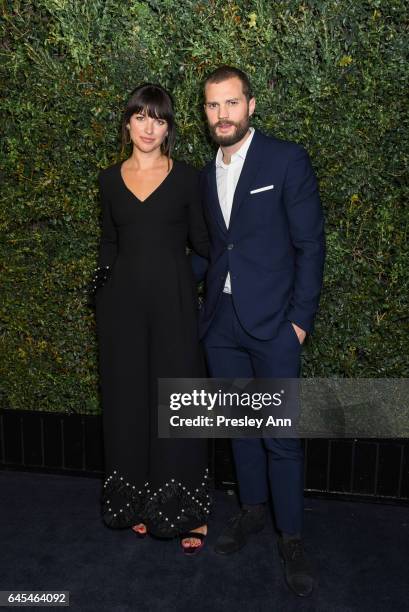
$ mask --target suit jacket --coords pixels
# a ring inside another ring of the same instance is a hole
[[[230,271],[233,302],[240,322],[249,334],[261,340],[272,338],[283,320],[288,319],[310,333],[318,306],[322,283],[325,252],[324,222],[316,178],[307,153],[300,145],[267,136],[256,130],[247,154],[234,196],[229,227],[225,225],[217,194],[215,161],[209,162],[202,172],[202,185],[204,201],[204,211],[210,235],[210,258],[207,270],[205,303],[200,316],[200,336],[204,335],[211,323],[224,287],[227,271]]]

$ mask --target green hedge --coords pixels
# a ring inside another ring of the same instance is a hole
[[[316,329],[303,354],[305,376],[409,377],[408,290],[408,217],[404,207],[407,201],[408,131],[407,117],[408,63],[407,6],[405,0],[307,0],[303,2],[260,0],[153,0],[146,2],[115,0],[6,0],[1,3],[2,144],[1,153],[2,204],[0,213],[2,262],[1,333],[1,406],[21,409],[99,412],[94,311],[88,307],[84,287],[95,264],[99,235],[99,209],[95,179],[99,169],[119,160],[119,120],[125,99],[134,86],[144,80],[158,81],[171,90],[177,102],[178,142],[175,156],[200,166],[215,153],[204,130],[201,91],[202,76],[220,63],[231,63],[247,71],[252,79],[258,103],[254,125],[269,133],[306,145],[319,177],[327,221],[328,252],[324,288]]]

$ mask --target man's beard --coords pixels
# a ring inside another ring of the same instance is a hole
[[[233,125],[236,129],[232,134],[224,136],[216,134],[216,129],[219,125],[219,121],[215,124],[211,126],[209,124],[209,130],[212,138],[215,142],[221,146],[231,146],[235,144],[245,137],[249,129],[250,119],[247,115],[243,120],[239,122],[226,121],[220,123],[224,125]]]

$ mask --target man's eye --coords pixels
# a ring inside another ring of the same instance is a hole
[[[208,103],[207,106],[209,109],[213,109],[216,108],[216,103]]]
[[[232,106],[237,105],[238,101],[236,100],[231,100],[227,102],[229,103],[228,104]]]

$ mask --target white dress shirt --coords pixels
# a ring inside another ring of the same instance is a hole
[[[229,225],[235,190],[237,186],[246,156],[254,134],[254,128],[250,127],[250,134],[238,151],[236,151],[231,157],[230,165],[223,162],[223,153],[220,147],[217,153],[215,162],[216,168],[216,174],[217,188],[219,201],[224,219],[227,229]],[[230,272],[228,272],[226,278],[224,289],[224,293],[231,293],[231,289]]]

